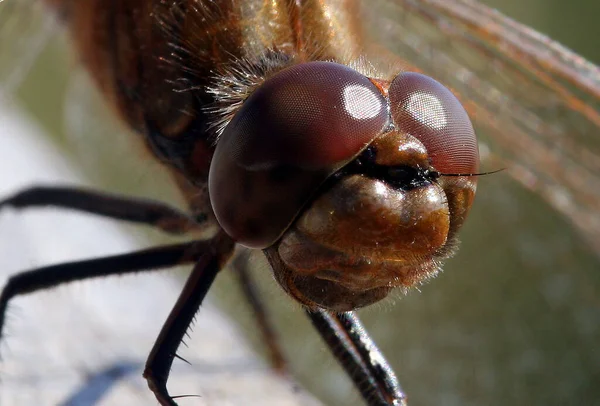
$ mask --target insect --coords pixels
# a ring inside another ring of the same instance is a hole
[[[469,108],[469,104],[468,101],[472,101],[474,105],[478,110],[475,116],[480,118],[483,122],[487,122],[486,130],[491,133],[496,135],[491,138],[495,140],[501,141],[503,140],[502,135],[510,133],[506,128],[498,129],[498,123],[495,122],[491,116],[485,114],[490,111],[496,113],[500,113],[500,115],[510,117],[509,124],[515,131],[520,129],[519,125],[522,125],[521,115],[525,114],[530,111],[526,108],[522,110],[508,111],[504,110],[509,101],[504,100],[505,105],[501,103],[499,104],[494,92],[496,90],[493,86],[487,87],[485,91],[482,90],[481,94],[474,96],[472,100],[467,100],[466,106]],[[426,8],[420,9],[417,3],[407,3],[402,6],[407,8],[405,9],[399,9],[402,11],[407,11],[407,15],[412,15],[423,16],[423,22],[427,22],[428,14],[423,10],[436,10],[442,16],[450,12],[442,7],[438,9],[432,8]],[[463,75],[457,81],[458,86],[451,86],[454,88],[467,88],[471,86],[478,88],[478,86],[473,86],[474,83],[479,84],[476,79],[480,79],[478,75],[471,76],[474,72],[465,71],[459,72]],[[573,187],[577,186],[574,184],[572,185],[564,179],[560,178],[554,179],[556,178],[548,177],[550,178],[545,178],[540,182],[547,182],[548,189],[544,191],[544,188],[540,188],[542,194],[546,193],[546,197],[549,199],[549,192],[551,192],[551,188],[552,182],[556,182],[560,184],[569,184],[569,186]],[[403,38],[406,43],[413,46],[417,50],[419,47],[418,43],[414,43],[419,39],[408,35],[404,35],[404,33],[398,33],[394,37],[399,37]],[[418,69],[424,69],[419,63],[419,57],[424,59],[432,57],[433,58],[438,58],[443,61],[445,55],[443,53],[439,53],[434,55],[435,56],[427,55],[423,56],[423,55],[415,57],[414,63]],[[502,74],[499,80],[506,81],[507,75],[509,73],[515,73],[508,68],[510,67],[502,66],[499,69]],[[556,100],[550,100],[557,103],[553,105],[551,104],[553,111],[561,111],[563,116],[567,113],[560,109],[564,108],[564,106],[560,104],[560,97]],[[575,203],[579,204],[583,206],[583,208],[592,208],[593,206],[589,200],[581,202],[576,200],[570,201],[567,202],[571,204]],[[539,105],[540,101],[536,99],[532,100],[526,99],[526,101],[531,103],[531,105],[527,106],[530,109],[539,108],[540,104]],[[482,47],[480,48],[474,47],[475,51],[476,51],[475,55],[485,55],[487,50]],[[559,124],[554,125],[552,122],[546,124],[549,129],[558,131],[560,128]],[[568,113],[572,113],[576,115],[582,112],[576,108],[567,109],[566,109]],[[508,152],[515,154],[521,152],[516,149],[514,150],[510,150],[511,146],[507,146]],[[450,11],[465,11],[456,5],[456,8],[449,8]],[[589,124],[587,125],[592,125],[593,129],[593,121],[590,120],[593,119],[593,114],[589,115],[588,113]],[[553,82],[551,81],[547,80],[538,86],[553,84]],[[522,131],[527,134],[533,129],[527,128]],[[468,92],[459,90],[458,93],[463,95],[468,94]],[[383,30],[382,28],[382,33],[395,32],[392,30]],[[574,197],[582,196],[582,193],[574,193]],[[516,161],[521,162],[525,161],[523,159],[513,158]],[[583,122],[579,125],[585,126],[586,122],[584,120],[580,120]],[[563,175],[554,173],[550,175],[557,176]],[[392,26],[400,29],[398,25],[396,20],[396,25]],[[555,87],[554,90],[556,93],[560,88]],[[429,60],[426,65],[424,61],[422,66],[428,66]],[[583,168],[583,175],[586,175],[585,168]],[[594,230],[591,226],[589,232],[593,232]],[[398,21],[406,21],[399,17]],[[570,117],[571,120],[575,121],[575,117]],[[433,4],[428,4],[428,7],[433,7]],[[548,156],[548,152],[545,154],[542,153],[543,156]],[[489,85],[488,81],[483,83],[486,85]],[[524,137],[525,140],[529,140],[530,138]],[[477,54],[477,50],[481,52],[481,54]],[[548,134],[555,134],[555,132],[551,132]],[[435,15],[435,11],[431,11],[434,15]],[[384,15],[389,15],[389,13],[384,13]],[[531,71],[536,71],[530,67]],[[528,125],[535,125],[531,123],[528,123]],[[394,9],[392,6],[391,8],[392,12]],[[502,60],[501,56],[497,57]],[[521,81],[516,82],[521,84]],[[587,174],[588,178],[591,175]],[[481,14],[486,15],[485,12]],[[428,68],[433,70],[435,68]],[[412,9],[410,7],[416,7]],[[383,21],[387,21],[384,18]],[[452,60],[448,61],[452,63]],[[481,72],[475,72],[476,74]],[[593,76],[592,74],[587,76]],[[593,103],[589,104],[593,106]],[[493,40],[491,43],[494,44]],[[591,202],[594,203],[593,199]],[[413,42],[411,45],[411,40]],[[427,54],[427,52],[422,53]],[[453,85],[455,83],[450,83]],[[412,12],[413,14],[409,14]],[[481,118],[482,116],[485,118]],[[593,175],[592,178],[593,181]]]

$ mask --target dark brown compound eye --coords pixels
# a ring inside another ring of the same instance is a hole
[[[444,86],[428,76],[412,72],[406,72],[398,75],[391,83],[389,89],[389,95],[391,114],[398,130],[411,135],[421,141],[427,150],[432,166],[441,173],[464,174],[477,173],[479,165],[479,155],[476,137],[470,119],[458,99]]]
[[[227,233],[241,244],[254,248],[264,248],[274,243],[285,230],[319,185],[358,154],[387,127],[389,115],[386,100],[368,78],[345,66],[329,62],[310,62],[290,67],[271,77],[250,95],[228,125],[219,139],[211,165],[209,179],[209,192],[217,220]]]

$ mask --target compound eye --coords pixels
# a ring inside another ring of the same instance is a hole
[[[441,173],[465,174],[478,172],[479,163],[479,155],[476,137],[470,120],[462,105],[452,93],[440,83],[425,75],[412,72],[405,72],[395,77],[389,88],[389,98],[392,117],[399,131],[407,133],[415,137],[421,141],[427,150],[432,166]]]
[[[223,137],[237,138],[231,152],[237,156],[240,164],[245,166],[291,164],[306,168],[320,168],[349,159],[381,132],[388,119],[386,101],[374,85],[364,76],[346,66],[328,62],[310,62],[288,68],[269,79],[248,98],[227,128]]]
[[[264,248],[273,243],[283,233],[318,186],[330,175],[356,156],[388,125],[389,115],[385,98],[368,78],[343,65],[329,62],[310,62],[289,67],[271,77],[247,98],[219,139],[211,165],[209,180],[209,191],[217,219],[226,232],[242,244],[255,248]]]

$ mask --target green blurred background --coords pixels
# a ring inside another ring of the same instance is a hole
[[[448,262],[442,275],[422,289],[360,312],[364,322],[394,367],[411,400],[411,405],[600,405],[600,261],[566,219],[555,212],[540,198],[522,189],[506,176],[501,174],[481,179],[474,211],[463,232],[460,254]],[[105,118],[111,116],[89,89],[86,76],[76,69],[60,38],[46,45],[31,72],[15,90],[15,99],[55,140],[69,158],[77,162],[90,179],[102,189],[150,197],[181,204],[172,186],[156,164],[145,160],[121,128]],[[293,369],[302,383],[331,405],[361,405],[360,399],[299,310],[275,284],[265,263],[258,257],[253,261],[263,294],[272,310]],[[600,62],[600,2],[593,0],[560,1],[556,0],[498,1],[486,3],[554,38],[596,63]],[[224,272],[211,293],[241,325],[258,351],[263,351],[254,325],[233,278]],[[142,240],[167,241],[159,234],[130,228]],[[0,47],[15,46],[17,37],[0,37]],[[9,73],[12,60],[6,58],[0,62],[0,73]],[[29,19],[29,27],[38,24],[37,20]],[[198,335],[203,326],[196,326],[195,331]]]

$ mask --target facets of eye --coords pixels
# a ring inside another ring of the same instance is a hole
[[[448,124],[448,118],[442,104],[438,98],[430,94],[420,93],[416,93],[408,94],[408,99],[405,106],[406,112],[411,115],[416,122],[429,126],[434,130],[443,130]]]
[[[470,119],[460,102],[447,88],[428,76],[412,72],[406,72],[398,75],[392,82],[389,88],[389,94],[391,114],[398,130],[410,134],[423,143],[427,150],[431,163],[436,170],[445,173],[463,174],[476,173],[479,166],[479,155],[476,137]]]
[[[376,118],[382,113],[384,107],[380,102],[380,95],[374,92],[375,89],[368,88],[361,85],[349,85],[343,89],[343,101],[346,112],[353,118],[357,120],[362,120]]]
[[[219,145],[234,139],[233,149],[244,165],[258,167],[265,163],[272,165],[289,164],[301,167],[322,167],[351,158],[380,133],[388,121],[386,101],[378,90],[366,77],[343,65],[329,62],[311,62],[293,66],[271,77],[246,100],[219,140]]]
[[[219,138],[210,168],[209,187],[211,202],[220,225],[239,242],[254,248],[263,248],[274,242],[285,230],[317,187],[329,176],[355,157],[389,125],[389,115],[386,100],[373,83],[366,77],[346,66],[329,62],[310,62],[292,66],[270,77],[247,98]],[[282,172],[292,174],[293,178],[285,183],[278,181]]]

